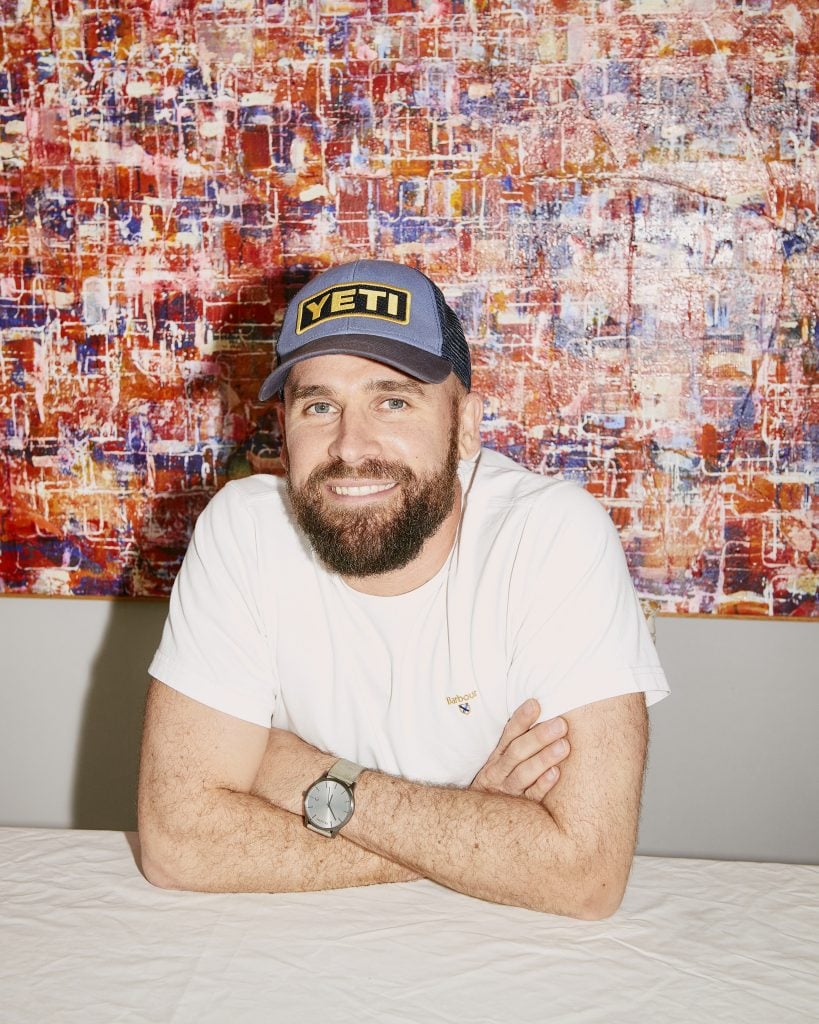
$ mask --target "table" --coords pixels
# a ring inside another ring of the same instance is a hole
[[[0,1017],[5,1024],[256,1024],[375,1022],[565,1022],[610,1024],[720,1022],[783,1024],[819,1021],[819,866],[637,857],[623,907],[606,922],[582,922],[481,902],[425,881],[305,894],[207,894],[166,892],[148,885],[137,868],[138,840],[131,833],[0,828]]]

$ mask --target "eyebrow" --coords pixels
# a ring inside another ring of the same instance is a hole
[[[386,379],[368,381],[365,387],[365,392],[377,394],[388,392],[392,393],[401,392],[418,396],[423,396],[427,393],[425,387],[417,381],[410,379],[402,380],[388,378]],[[293,386],[289,393],[292,401],[299,401],[310,398],[331,398],[335,396],[335,392],[330,386],[319,384]]]
[[[333,396],[334,393],[331,388],[321,385],[316,384],[314,385],[299,386],[297,385],[285,389],[285,393],[289,395],[293,401],[299,401],[307,398],[318,397],[328,398]]]
[[[426,394],[426,389],[420,382],[410,379],[398,380],[391,378],[389,379],[377,380],[369,381],[365,387],[366,391],[371,393],[392,392],[402,392],[418,396],[422,396]]]

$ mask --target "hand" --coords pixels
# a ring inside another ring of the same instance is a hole
[[[565,737],[567,726],[565,720],[559,717],[536,724],[540,711],[540,706],[536,699],[530,699],[516,709],[505,727],[496,747],[469,787],[479,791],[525,797],[540,803],[558,781],[560,764],[568,755],[570,747]]]

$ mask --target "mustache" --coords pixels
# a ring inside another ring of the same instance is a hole
[[[322,466],[317,467],[310,473],[306,483],[306,487],[315,487],[331,479],[343,479],[347,480],[360,479],[389,479],[405,485],[414,479],[414,474],[407,466],[401,463],[375,459],[369,459],[353,467],[346,463],[342,459],[338,458]]]

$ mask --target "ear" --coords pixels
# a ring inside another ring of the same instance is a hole
[[[459,415],[459,455],[461,459],[471,458],[480,450],[480,426],[483,410],[483,398],[474,392],[469,392],[461,399]]]
[[[281,445],[280,460],[286,472],[289,468],[289,463],[286,439],[285,414],[285,406],[284,399],[278,399],[275,406],[281,439]]]

